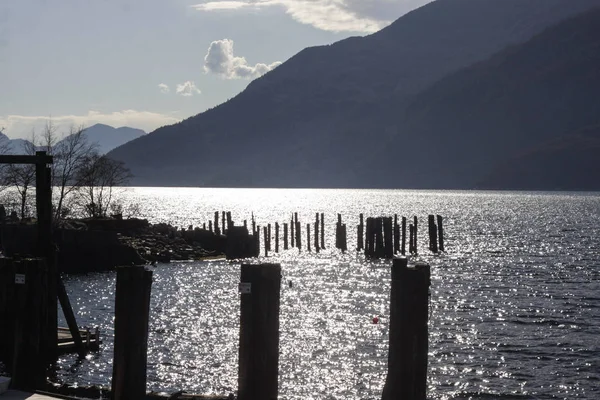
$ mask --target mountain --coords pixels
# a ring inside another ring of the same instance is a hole
[[[370,36],[350,38],[331,45],[305,49],[277,68],[249,84],[246,90],[226,103],[171,126],[164,127],[113,150],[109,155],[125,162],[136,176],[134,183],[156,185],[310,187],[461,187],[470,185],[474,177],[453,176],[464,167],[446,171],[454,180],[438,175],[441,163],[419,159],[435,151],[445,152],[438,137],[439,128],[425,118],[438,118],[431,113],[425,114],[420,107],[429,107],[432,111],[446,102],[452,106],[454,93],[443,99],[437,83],[454,79],[474,64],[485,60],[509,46],[521,44],[548,27],[600,4],[599,0],[438,0],[404,16],[386,28]],[[455,103],[459,115],[468,114],[468,110]]]
[[[142,136],[146,134],[143,130],[127,127],[116,128],[102,124],[97,124],[85,129],[85,133],[90,143],[96,143],[98,146],[98,150],[101,154],[105,154],[113,149]]]
[[[31,143],[24,139],[11,139],[7,136],[0,131],[0,154],[24,154],[26,147]]]

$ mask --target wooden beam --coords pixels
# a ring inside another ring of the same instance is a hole
[[[0,164],[41,164],[45,165],[53,163],[53,157],[45,154],[47,152],[37,152],[36,155],[0,155]]]

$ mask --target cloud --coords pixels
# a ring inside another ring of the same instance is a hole
[[[229,39],[225,39],[212,42],[204,59],[204,71],[207,73],[214,73],[225,79],[238,79],[242,78],[249,79],[253,79],[263,75],[281,64],[281,62],[275,62],[270,64],[258,63],[253,66],[248,64],[247,60],[243,57],[238,57],[234,55],[234,42]]]
[[[185,82],[177,85],[176,92],[176,93],[181,95],[187,97],[193,96],[195,94],[199,94],[202,92],[194,85],[196,84],[192,81],[187,81]]]
[[[397,18],[416,7],[427,3],[432,0],[233,0],[207,0],[202,3],[191,6],[199,11],[231,11],[245,9],[259,10],[268,7],[280,7],[295,20],[300,23],[310,25],[318,29],[335,32],[350,32],[373,33],[390,24],[392,20],[390,16]]]
[[[163,83],[160,83],[158,86],[161,92],[161,93],[165,93],[165,94],[170,92],[170,89],[168,85]]]
[[[32,130],[41,133],[44,126],[50,118],[56,127],[57,126],[60,132],[67,130],[71,126],[81,126],[88,127],[98,123],[109,125],[115,127],[127,126],[140,129],[149,132],[161,126],[177,123],[182,120],[171,114],[163,114],[146,111],[124,110],[110,113],[103,113],[96,111],[90,111],[84,115],[40,116],[7,115],[5,116],[0,115],[0,129],[5,128],[3,132],[11,138],[27,138],[31,137]]]

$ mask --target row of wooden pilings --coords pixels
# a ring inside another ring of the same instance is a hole
[[[293,213],[289,222],[269,224],[262,227],[257,224],[253,214],[251,222],[251,235],[246,220],[243,221],[243,227],[236,227],[231,218],[231,213],[222,211],[221,228],[219,228],[219,212],[215,212],[214,224],[209,220],[208,229],[215,234],[225,234],[228,239],[227,259],[233,259],[251,257],[259,257],[261,250],[261,234],[264,242],[264,255],[281,252],[280,242],[283,241],[282,249],[285,251],[291,248],[303,249],[302,223],[298,220],[298,213]],[[364,214],[359,214],[359,223],[356,227],[356,251],[364,251],[365,257],[374,258],[386,258],[391,259],[395,255],[418,254],[418,219],[415,215],[409,225],[406,217],[385,217],[367,218],[365,223]],[[315,213],[315,223],[307,223],[305,227],[306,237],[305,247],[307,251],[319,252],[325,248],[325,213]],[[428,215],[429,250],[434,253],[444,252],[444,236],[443,217],[439,215]],[[348,242],[347,225],[343,223],[341,214],[337,214],[337,221],[335,227],[335,248],[345,253],[348,249]],[[311,241],[311,230],[314,234]]]
[[[393,260],[391,271],[388,372],[381,399],[426,400],[430,271],[429,265],[423,263],[410,266],[405,256]],[[281,266],[277,264],[242,264],[239,287],[240,299],[240,317],[238,395],[239,400],[271,400],[278,398],[279,362],[279,324],[281,277]],[[152,273],[142,267],[124,267],[118,269],[115,308],[115,336],[112,393],[115,400],[135,400],[144,398],[146,391],[146,377],[148,322]]]

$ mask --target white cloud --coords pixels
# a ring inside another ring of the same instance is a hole
[[[202,92],[194,85],[196,84],[192,81],[187,81],[185,82],[177,85],[176,92],[176,93],[181,95],[187,97],[193,96],[195,94],[199,94]]]
[[[282,7],[289,16],[301,23],[311,25],[318,29],[335,32],[350,32],[373,33],[388,25],[393,20],[416,6],[424,4],[432,0],[299,0],[239,0],[235,1],[225,0],[207,0],[202,3],[191,6],[200,11],[216,11],[237,10],[251,8],[256,10],[267,7]]]
[[[170,92],[170,89],[168,85],[163,83],[160,83],[158,86],[161,93],[165,93],[165,94]]]
[[[248,64],[247,60],[243,57],[238,57],[234,55],[234,42],[229,39],[225,39],[212,42],[205,57],[204,70],[207,73],[214,73],[226,79],[237,79],[241,78],[252,79],[259,77],[273,69],[281,64],[281,62],[275,62],[270,64],[258,63],[253,66]]]
[[[0,115],[0,128],[4,128],[4,133],[11,138],[27,138],[31,137],[32,130],[41,133],[44,126],[50,118],[56,127],[57,126],[60,132],[67,130],[71,126],[81,126],[88,127],[100,123],[116,127],[126,126],[140,129],[149,132],[161,126],[177,123],[182,120],[171,114],[163,114],[146,111],[126,110],[109,113],[103,113],[96,111],[90,111],[84,115],[40,116],[7,115],[5,116]]]

